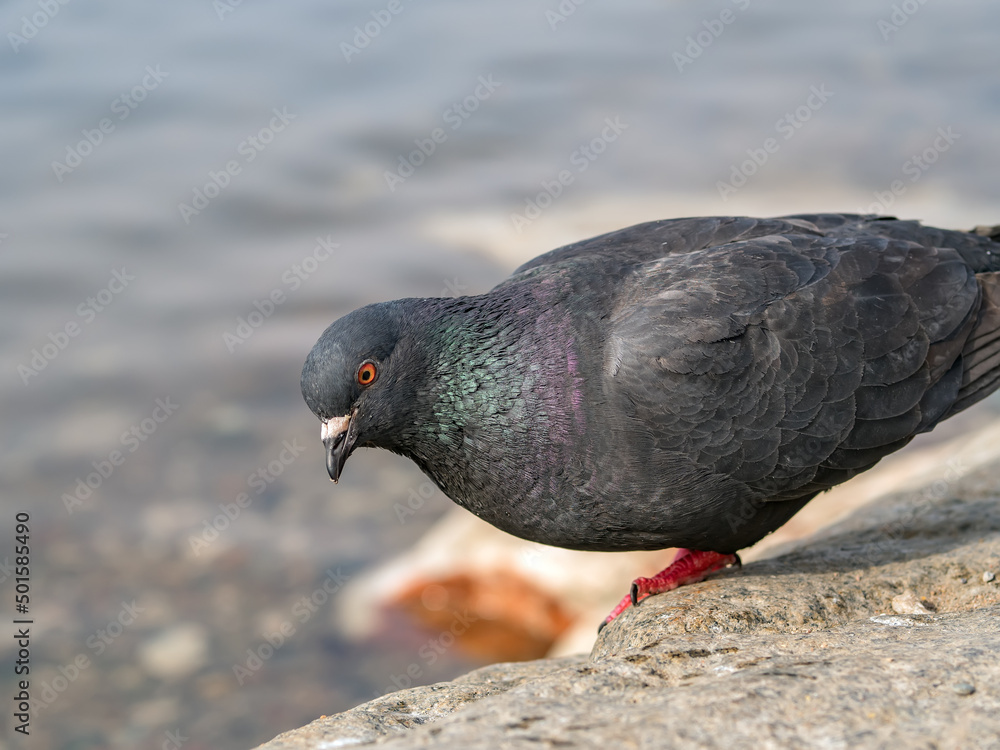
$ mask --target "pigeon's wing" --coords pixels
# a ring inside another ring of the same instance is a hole
[[[772,501],[808,497],[867,468],[942,418],[955,400],[961,384],[961,351],[979,310],[980,292],[974,273],[955,251],[878,237],[827,237],[791,232],[663,258],[635,266],[613,313],[604,355],[605,387],[610,400],[629,419],[651,435],[658,450],[686,457],[707,472],[736,480],[752,495]]]

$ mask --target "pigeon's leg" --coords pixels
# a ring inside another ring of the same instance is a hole
[[[629,595],[625,596],[602,623],[599,630],[612,621],[630,605],[636,605],[650,595],[668,591],[683,585],[699,582],[711,573],[729,565],[739,563],[739,557],[735,554],[726,554],[709,551],[679,549],[672,563],[666,568],[652,578],[641,577],[634,580]]]

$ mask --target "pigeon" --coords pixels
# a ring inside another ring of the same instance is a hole
[[[486,294],[445,298],[413,298],[370,304],[328,326],[306,359],[300,380],[304,400],[320,421],[329,475],[335,483],[358,446],[383,448],[410,458],[452,500],[505,532],[536,542],[579,550],[614,551],[679,548],[673,564],[652,578],[639,578],[602,625],[649,596],[694,582],[739,561],[737,553],[782,525],[814,496],[874,466],[879,460],[1000,387],[1000,226],[962,233],[880,216],[813,214],[777,218],[703,217],[648,222],[558,248],[529,261]]]

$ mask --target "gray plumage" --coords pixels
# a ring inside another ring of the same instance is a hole
[[[527,539],[576,549],[617,550],[681,547],[729,553],[748,546],[782,524],[817,493],[852,477],[1000,386],[1000,244],[997,236],[933,229],[910,221],[832,214],[778,218],[696,218],[645,223],[554,250],[527,263],[485,295],[449,299],[412,299],[367,306],[330,325],[310,355],[301,376],[305,400],[322,420],[353,414],[343,460],[355,444],[386,448],[412,458],[452,499],[496,526]],[[361,386],[354,375],[364,360],[378,365],[378,379]]]

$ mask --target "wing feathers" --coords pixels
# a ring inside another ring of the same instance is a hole
[[[949,413],[950,404],[978,398],[1000,379],[1000,274],[975,275],[957,251],[881,236],[827,237],[798,228],[795,233],[734,240],[725,246],[665,256],[637,264],[611,318],[618,368],[608,387],[627,396],[624,409],[650,427],[660,448],[695,457],[697,464],[743,483],[748,489],[786,500],[795,487],[815,492],[870,466]],[[721,233],[719,225],[703,227],[692,235],[700,243]],[[956,360],[965,359],[960,395]],[[985,275],[991,296],[979,293]],[[984,314],[979,313],[980,299],[988,299]]]

